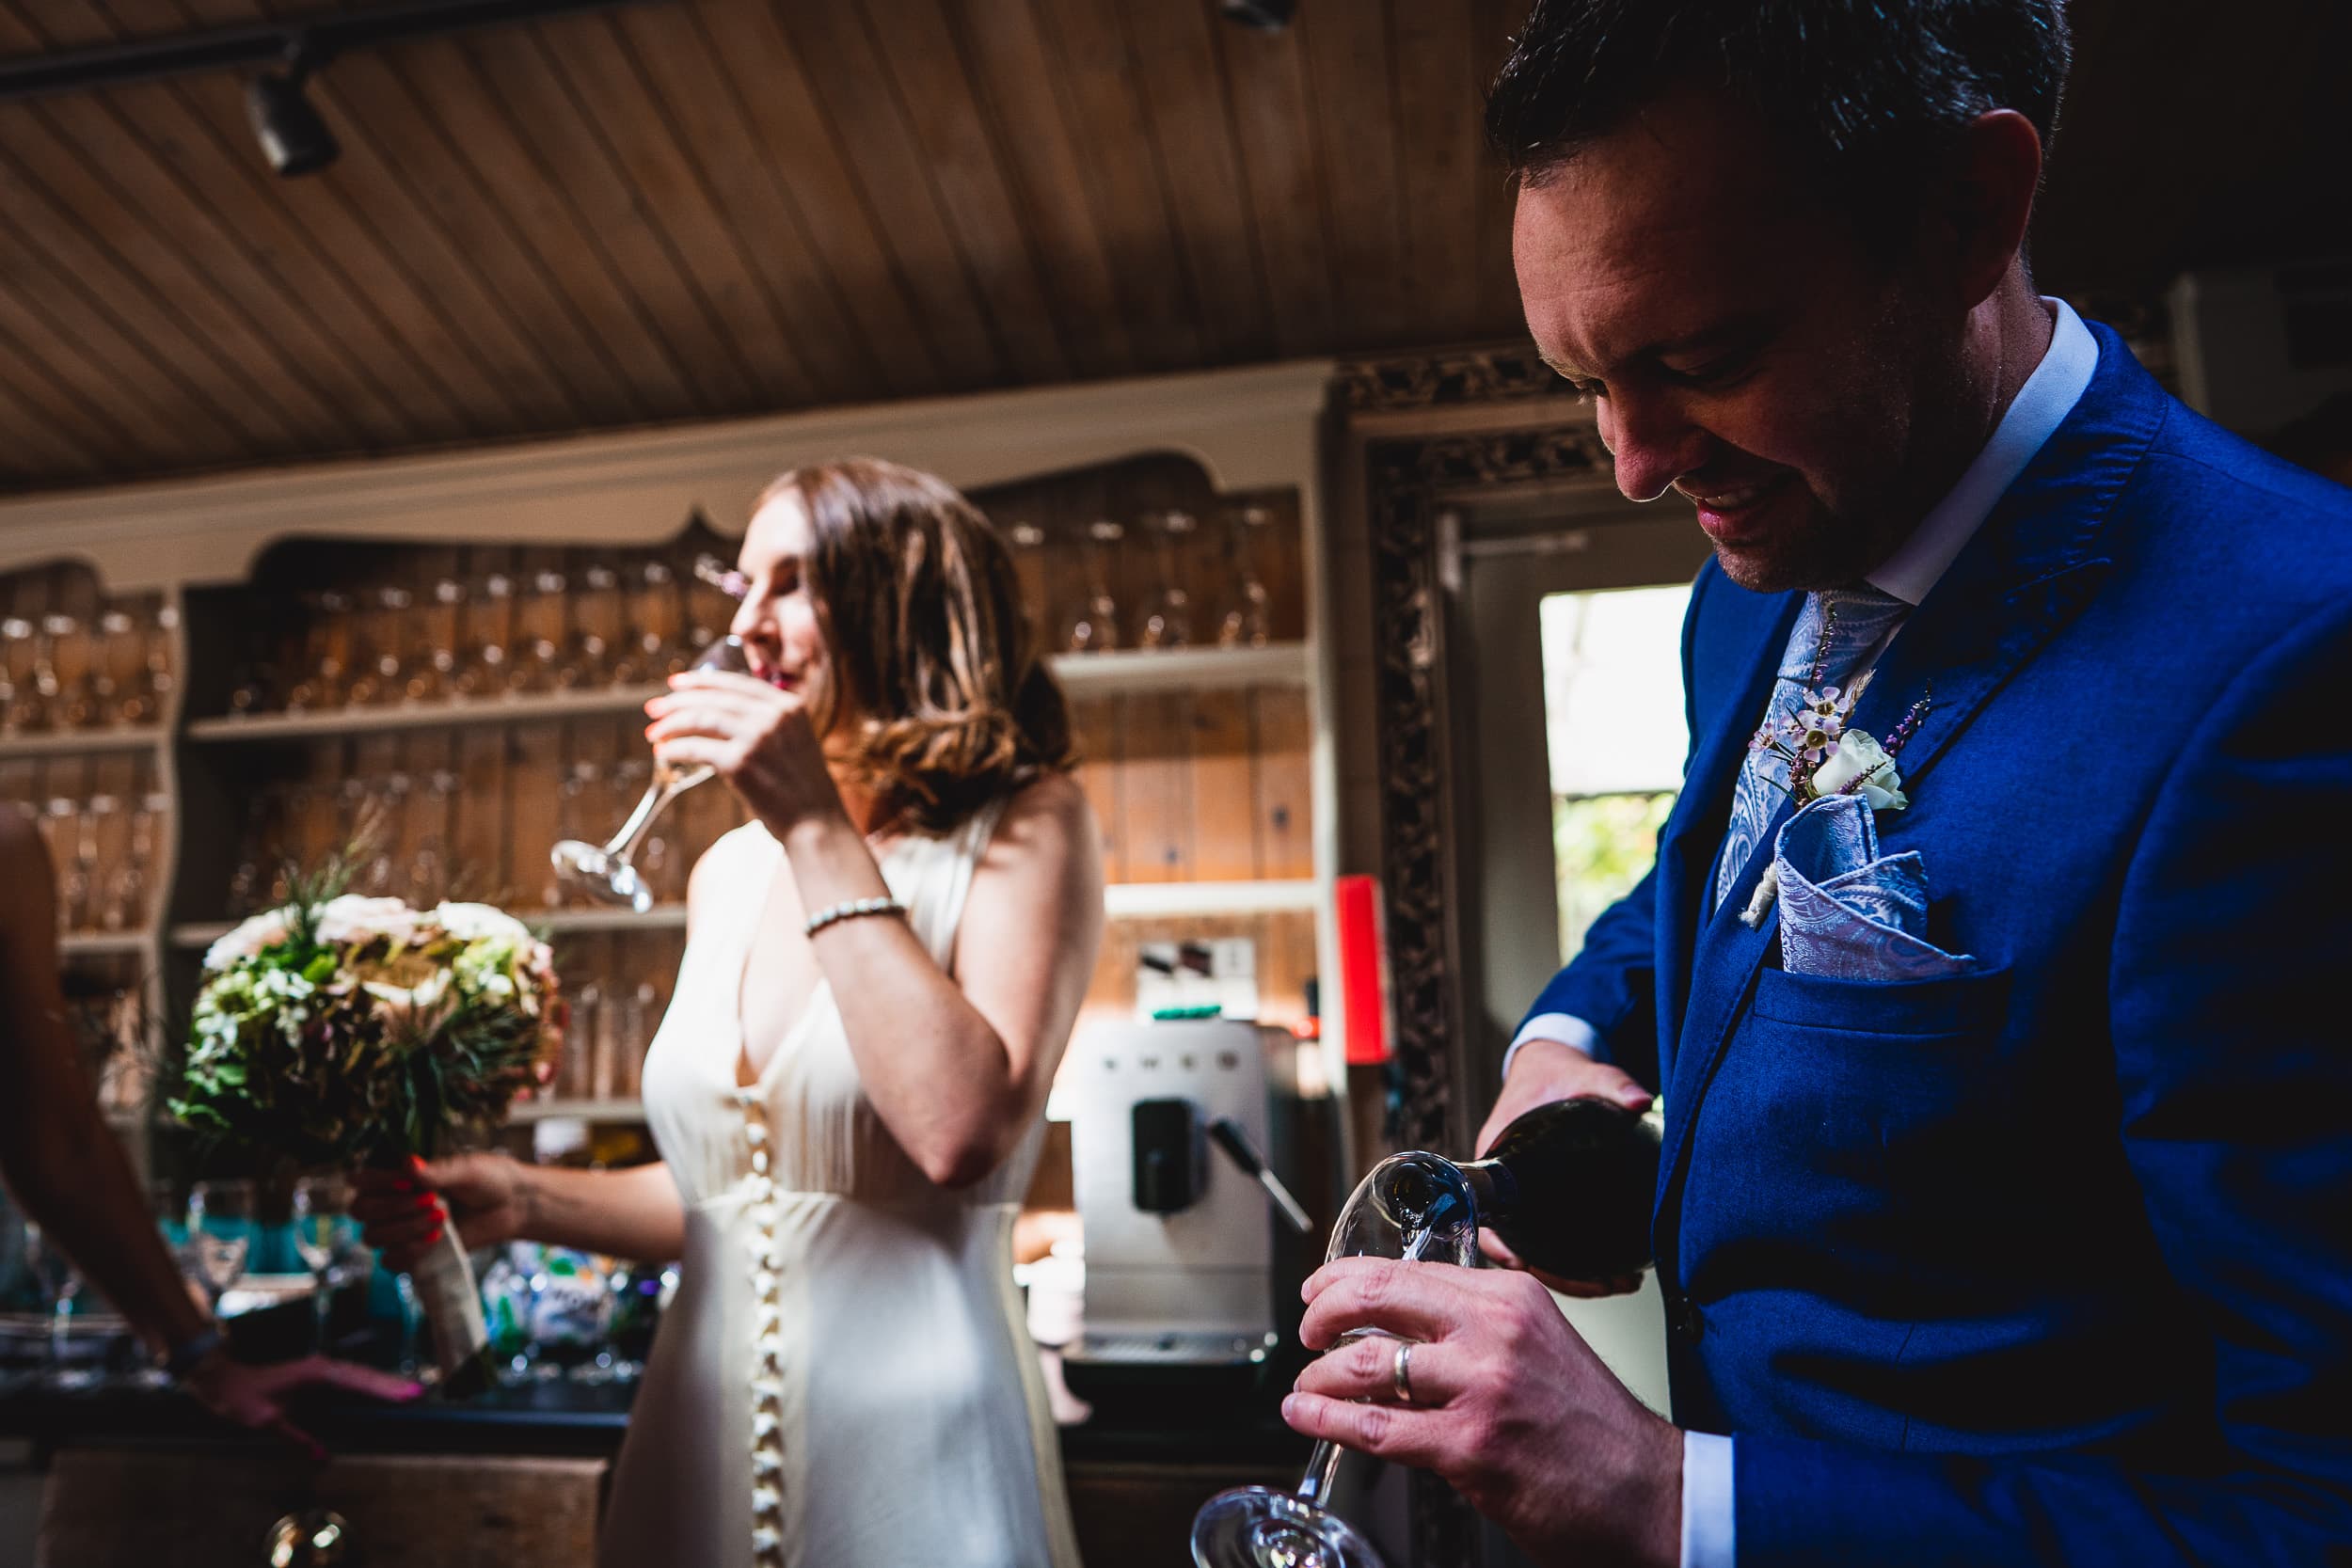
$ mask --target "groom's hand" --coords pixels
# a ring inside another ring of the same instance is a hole
[[[1305,1370],[1282,1408],[1286,1421],[1304,1433],[1441,1475],[1540,1563],[1677,1565],[1680,1541],[1681,1433],[1633,1398],[1576,1335],[1546,1291],[1526,1275],[1359,1258],[1329,1263],[1307,1281],[1302,1339],[1311,1348],[1328,1348],[1349,1330],[1371,1327],[1415,1342],[1408,1365],[1410,1402],[1398,1401],[1395,1385],[1397,1338],[1366,1338],[1327,1354]]]
[[[1511,1121],[1536,1106],[1569,1098],[1593,1097],[1606,1099],[1637,1112],[1647,1109],[1654,1096],[1629,1074],[1561,1041],[1534,1038],[1520,1046],[1497,1102],[1477,1135],[1475,1147],[1482,1156]],[[1641,1288],[1640,1273],[1597,1280],[1573,1280],[1536,1273],[1547,1287],[1565,1295],[1589,1298],[1629,1293]],[[1525,1269],[1524,1263],[1490,1230],[1481,1229],[1481,1248],[1493,1261],[1513,1269]]]

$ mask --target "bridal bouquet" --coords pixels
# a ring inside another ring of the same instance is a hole
[[[430,1158],[501,1121],[516,1093],[535,1084],[560,1043],[564,1012],[548,947],[511,916],[485,904],[449,903],[420,911],[394,897],[312,896],[325,883],[302,889],[287,906],[249,918],[209,948],[178,1085],[166,1102],[172,1117],[199,1134],[305,1166],[388,1164],[409,1155]],[[487,1340],[471,1271],[453,1227],[413,1274],[445,1377],[478,1359]]]

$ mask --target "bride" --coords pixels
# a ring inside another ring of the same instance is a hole
[[[689,883],[689,939],[674,999],[644,1067],[644,1109],[662,1162],[617,1172],[575,1171],[473,1154],[370,1180],[358,1211],[390,1266],[402,1267],[451,1222],[470,1246],[525,1238],[632,1259],[682,1259],[682,1286],[659,1332],[612,1481],[599,1554],[603,1564],[692,1563],[704,1568],[1077,1565],[1044,1390],[1010,1279],[1009,1229],[1038,1158],[1045,1094],[1087,988],[1103,930],[1098,832],[1075,782],[1066,710],[1022,614],[1009,555],[979,513],[941,480],[884,462],[848,459],[787,472],[764,496],[740,549],[743,605],[732,626],[752,650],[756,675],[690,672],[647,705],[650,741],[665,763],[716,768],[755,816],[703,857]]]

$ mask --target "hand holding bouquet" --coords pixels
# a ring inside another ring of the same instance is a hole
[[[304,1166],[402,1164],[410,1156],[432,1158],[501,1122],[516,1093],[537,1083],[560,1042],[564,1013],[548,947],[514,918],[487,905],[452,902],[419,911],[397,899],[342,895],[314,900],[306,888],[287,906],[248,919],[208,950],[180,1085],[167,1102],[173,1117],[198,1133]],[[486,1341],[473,1280],[458,1236],[447,1231],[413,1271],[445,1378],[478,1361]]]

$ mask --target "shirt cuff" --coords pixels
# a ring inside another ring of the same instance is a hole
[[[1534,1015],[1523,1024],[1506,1050],[1502,1065],[1501,1077],[1507,1080],[1513,1063],[1521,1047],[1533,1039],[1548,1039],[1565,1044],[1588,1056],[1596,1055],[1599,1042],[1598,1033],[1584,1020],[1562,1012]]]
[[[1735,1536],[1733,1438],[1693,1431],[1685,1433],[1681,1496],[1680,1568],[1735,1568]]]

